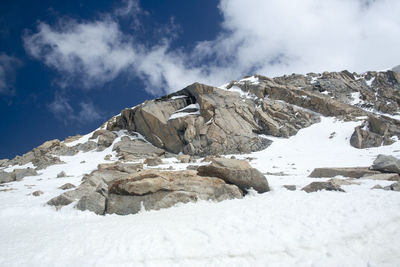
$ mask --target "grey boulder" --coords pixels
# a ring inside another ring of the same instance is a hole
[[[375,170],[377,170],[383,172],[400,173],[400,160],[395,157],[388,155],[384,155],[380,154],[374,161],[372,166],[371,168]]]
[[[255,189],[257,192],[262,193],[266,192],[270,190],[267,180],[263,174],[256,169],[251,167],[247,161],[231,159],[221,158],[213,158],[211,164],[209,165],[200,166],[197,170],[200,176],[208,176],[217,177],[222,179],[228,183],[233,184],[237,186],[244,191],[251,188]]]
[[[315,192],[323,190],[330,191],[335,191],[346,192],[339,186],[331,182],[313,182],[308,185],[302,188],[302,190],[308,193]]]
[[[242,193],[239,188],[233,185],[226,184],[223,180],[213,177],[202,177],[197,175],[195,171],[174,171],[170,172],[166,171],[147,170],[133,174],[126,179],[121,179],[114,181],[110,184],[109,193],[106,212],[119,214],[121,215],[137,213],[143,207],[147,210],[156,210],[170,207],[178,203],[194,202],[200,199],[219,201],[242,197]]]

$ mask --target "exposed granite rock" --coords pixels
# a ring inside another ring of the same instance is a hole
[[[361,179],[381,180],[394,181],[400,181],[400,175],[396,173],[382,173],[380,174],[370,175],[361,177]]]
[[[191,155],[219,154],[249,152],[259,150],[268,146],[270,141],[260,137],[254,132],[260,129],[255,120],[254,114],[255,106],[253,100],[240,98],[240,94],[196,83],[176,93],[162,98],[147,102],[132,109],[122,110],[121,115],[110,121],[107,126],[108,130],[124,129],[135,131],[143,135],[149,142],[158,147],[177,154],[181,152]],[[174,97],[179,95],[183,97]]]
[[[76,186],[70,183],[67,183],[59,187],[59,189],[66,190],[68,190],[76,187]]]
[[[296,189],[296,185],[283,185],[284,188],[290,191],[295,191]]]
[[[158,157],[149,157],[145,159],[144,164],[148,165],[149,166],[156,166],[162,164],[162,160]]]
[[[117,156],[124,160],[128,161],[146,157],[149,156],[162,156],[165,152],[164,150],[156,147],[149,143],[139,139],[131,140],[129,137],[125,136],[121,138],[121,140],[114,145],[113,150],[117,151]]]
[[[191,160],[191,156],[189,155],[180,155],[176,158],[182,163],[189,163]]]
[[[230,159],[222,158],[213,158],[211,165],[205,165],[201,166],[197,169],[200,176],[208,176],[217,177],[222,179],[227,182],[238,186],[241,190],[245,191],[250,188],[254,188],[257,192],[262,193],[266,192],[270,190],[267,180],[263,174],[256,169],[251,167],[247,161]]]
[[[19,181],[23,179],[24,177],[29,176],[35,176],[39,174],[35,171],[36,170],[31,168],[27,168],[25,169],[15,169],[11,172],[6,172],[2,170],[0,170],[0,183],[5,183],[15,181]]]
[[[63,178],[67,176],[65,172],[66,171],[62,171],[58,173],[56,177],[59,178]]]
[[[313,182],[303,188],[301,189],[304,191],[308,193],[315,192],[323,190],[330,191],[336,191],[345,192],[341,187],[330,182]]]
[[[400,175],[400,159],[398,159],[395,157],[388,155],[383,155],[381,154],[375,159],[371,168],[375,170],[381,171],[384,172],[399,173]]]
[[[78,202],[76,208],[83,211],[88,210],[93,212],[99,215],[103,215],[105,211],[106,207],[106,197],[103,195],[97,192],[92,192],[92,193],[88,195],[84,195]]]
[[[39,196],[45,193],[39,190],[37,191],[35,191],[31,194],[34,196]]]
[[[76,189],[68,191],[48,201],[48,204],[60,207],[67,205],[77,200],[77,208],[81,210],[89,210],[99,214],[109,213],[126,214],[132,214],[137,212],[143,207],[147,209],[157,209],[170,207],[178,203],[184,203],[200,199],[220,201],[233,198],[241,198],[243,194],[241,190],[236,186],[227,184],[221,179],[214,177],[199,176],[196,171],[170,171],[148,170],[141,171],[142,164],[126,164],[119,162],[115,163],[100,164],[97,170],[88,175],[83,178],[83,182]]]
[[[370,115],[366,121],[360,126],[355,128],[355,130],[350,139],[350,144],[354,147],[358,148],[362,148],[377,147],[383,145],[392,145],[395,141],[391,137],[395,136],[400,137],[400,122],[385,116],[380,116]]]
[[[378,171],[371,170],[367,167],[353,167],[351,168],[317,168],[313,170],[309,177],[316,178],[328,178],[332,177],[339,176],[354,178],[359,178],[368,175],[373,175],[381,173]]]
[[[385,190],[395,191],[400,192],[400,182],[397,182],[383,188]]]
[[[113,182],[109,190],[110,194],[107,204],[107,213],[114,213],[123,215],[136,213],[141,209],[142,205],[146,209],[156,209],[167,208],[179,203],[184,203],[196,201],[200,199],[220,201],[235,198],[242,198],[242,193],[236,186],[226,184],[223,180],[212,177],[201,177],[197,175],[195,171],[160,172],[161,171],[147,170],[132,175],[127,179],[118,180]]]
[[[99,148],[97,148],[101,151],[110,146],[117,137],[117,134],[107,130],[102,129],[94,132],[93,134],[89,139],[98,139],[97,143]]]

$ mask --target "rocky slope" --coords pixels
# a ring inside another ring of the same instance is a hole
[[[275,137],[286,138],[296,135],[298,131],[321,121],[321,117],[335,117],[339,120],[359,122],[349,139],[349,144],[358,149],[391,145],[400,138],[400,74],[392,71],[358,74],[345,71],[319,74],[293,75],[271,78],[257,75],[234,81],[219,88],[196,83],[177,92],[122,111],[119,115],[112,118],[99,129],[84,137],[79,136],[68,138],[61,142],[57,140],[49,141],[21,156],[0,161],[0,183],[20,180],[24,177],[36,175],[41,171],[56,164],[63,164],[63,157],[72,156],[89,151],[110,151],[103,160],[112,161],[108,165],[101,164],[90,173],[84,176],[81,186],[48,200],[48,204],[58,207],[68,205],[76,201],[78,209],[92,211],[98,214],[113,213],[122,214],[137,213],[143,205],[147,209],[158,209],[202,199],[219,201],[234,198],[241,198],[251,187],[260,193],[270,191],[266,177],[246,162],[213,158],[210,165],[200,166],[199,157],[214,155],[249,153],[267,148]],[[163,159],[176,158],[180,154],[189,155],[179,160],[194,163],[193,170],[174,172],[170,170],[149,168],[163,163]]]

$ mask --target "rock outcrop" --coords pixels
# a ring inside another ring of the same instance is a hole
[[[119,214],[123,215],[137,213],[143,207],[147,210],[155,210],[170,207],[178,203],[184,203],[196,201],[200,199],[219,201],[242,197],[242,193],[237,186],[226,184],[223,180],[213,177],[202,177],[197,175],[195,171],[180,171],[166,172],[150,170],[146,170],[132,175],[129,178],[113,181],[110,186],[106,212]]]
[[[222,179],[228,183],[238,186],[241,190],[245,191],[252,188],[261,194],[270,190],[267,180],[263,174],[256,169],[251,167],[247,161],[233,159],[219,158],[213,158],[211,165],[205,165],[201,166],[197,169],[199,176],[210,176],[217,177]]]
[[[36,170],[31,168],[27,168],[25,169],[15,169],[11,172],[6,172],[2,170],[0,170],[0,183],[5,183],[15,181],[19,181],[28,176],[35,176],[39,174],[35,171]]]
[[[98,169],[83,178],[83,182],[76,188],[66,192],[48,201],[49,205],[60,207],[70,204],[77,200],[76,208],[83,210],[88,210],[98,214],[113,213],[124,215],[138,213],[142,208],[155,210],[170,207],[178,203],[185,203],[200,200],[208,200],[219,201],[236,198],[241,198],[250,187],[260,192],[265,192],[269,190],[268,182],[264,176],[245,161],[231,159],[217,158],[208,166],[201,166],[198,171],[194,170],[174,171],[163,171],[155,169],[142,170],[144,165],[140,163],[125,163],[119,162],[115,163],[99,164]],[[72,188],[63,185],[62,189]]]

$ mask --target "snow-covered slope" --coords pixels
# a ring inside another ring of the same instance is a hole
[[[354,129],[361,122],[345,122],[323,116],[321,122],[299,131],[298,134],[287,139],[267,136],[275,142],[265,150],[245,155],[235,155],[239,158],[255,158],[249,162],[266,175],[273,191],[262,194],[252,193],[243,198],[216,203],[204,201],[186,204],[158,211],[143,211],[138,214],[125,216],[111,215],[100,216],[74,209],[72,204],[58,211],[53,207],[45,205],[48,200],[62,192],[58,187],[68,182],[78,185],[83,175],[95,169],[99,163],[105,162],[104,157],[109,154],[114,155],[110,147],[101,152],[91,151],[61,158],[66,164],[51,166],[41,171],[39,176],[25,177],[22,181],[3,184],[0,195],[0,266],[207,266],[400,266],[400,228],[400,192],[369,189],[377,184],[385,186],[393,182],[359,179],[359,185],[341,186],[347,193],[322,191],[308,194],[301,190],[287,191],[282,185],[293,184],[299,189],[310,182],[325,179],[306,178],[312,169],[318,167],[337,167],[370,166],[375,157],[382,153],[400,157],[400,142],[377,148],[357,149],[350,146],[349,139]],[[173,158],[164,160],[163,168],[171,166],[176,169],[185,169],[187,164],[179,163]],[[39,189],[45,193],[35,198],[30,194]],[[63,169],[69,177],[55,178]],[[114,143],[122,137],[122,131]]]

